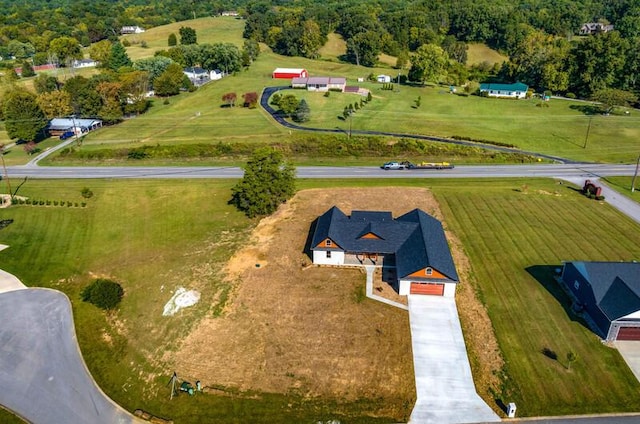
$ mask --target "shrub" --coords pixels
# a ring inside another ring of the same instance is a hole
[[[54,200],[53,203],[54,206],[58,206],[59,202],[56,200]]]
[[[86,205],[86,202],[82,202],[81,205],[81,207],[84,207],[82,208],[86,207],[87,203]]]
[[[66,203],[67,207],[71,207],[72,206],[72,202],[68,201]]]
[[[328,91],[324,93],[324,97],[329,97],[330,95],[330,91]]]
[[[565,97],[569,98],[570,99],[576,99],[576,95],[574,93],[570,92],[568,93],[566,93]]]
[[[88,187],[84,187],[81,191],[82,198],[83,197],[87,199],[91,198],[93,196],[93,192]]]
[[[595,196],[595,200],[601,201],[605,200],[605,196],[599,195],[601,196]]]
[[[51,205],[51,201],[50,200],[46,200],[46,205],[49,206]]]
[[[44,200],[39,200],[39,203],[38,204],[42,206],[43,204],[44,206],[45,202]]]
[[[123,296],[124,292],[120,284],[108,279],[96,279],[82,290],[81,294],[81,298],[83,301],[91,303],[100,308],[105,310],[114,309],[120,302]]]

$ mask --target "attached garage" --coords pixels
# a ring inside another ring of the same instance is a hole
[[[410,288],[410,294],[417,294],[439,296],[443,296],[444,292],[445,284],[435,283],[422,283],[412,282]]]
[[[623,327],[619,328],[618,334],[616,340],[640,340],[640,327]]]

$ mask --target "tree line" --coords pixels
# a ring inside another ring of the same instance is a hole
[[[375,2],[309,1],[289,5],[285,3],[251,2],[245,8],[246,23],[244,37],[266,43],[279,54],[315,58],[331,32],[339,33],[346,42],[346,53],[342,59],[355,64],[371,67],[376,65],[379,54],[384,53],[397,57],[396,68],[403,69],[410,64],[409,79],[418,82],[430,81],[457,84],[470,80],[483,80],[490,77],[507,82],[519,80],[538,90],[573,94],[586,98],[603,89],[611,88],[636,92],[640,89],[636,76],[640,66],[640,3],[634,0],[611,2],[595,0],[580,1],[568,0],[513,1],[501,0],[461,0],[456,2],[379,0]],[[492,69],[485,65],[466,68],[468,42],[482,42],[508,55],[510,59],[504,66]],[[616,30],[585,37],[577,36],[582,25],[589,22],[612,23]]]

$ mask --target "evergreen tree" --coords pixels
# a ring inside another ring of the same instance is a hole
[[[299,103],[293,116],[293,120],[296,122],[306,122],[310,119],[310,115],[311,111],[305,99],[301,99]]]
[[[115,71],[119,70],[121,67],[130,66],[132,65],[132,63],[128,55],[127,55],[125,47],[119,42],[117,42],[112,45],[111,50],[111,55],[109,59],[109,64],[108,68]]]
[[[22,69],[21,76],[24,77],[30,77],[35,76],[35,73],[33,68],[29,62],[25,60],[22,64]]]
[[[175,34],[176,33],[171,33],[168,37],[168,46],[171,47],[176,46],[177,44],[177,38]]]
[[[285,162],[280,152],[268,147],[255,150],[244,169],[244,177],[232,189],[232,197],[229,202],[241,211],[251,218],[258,216],[271,214],[277,210],[278,206],[292,197],[295,192],[295,168]]]
[[[372,99],[372,95],[370,91],[367,94],[367,102],[370,102]]]

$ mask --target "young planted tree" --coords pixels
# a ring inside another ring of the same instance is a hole
[[[572,351],[569,351],[567,354],[567,369],[571,369],[571,366],[578,358],[576,353]]]
[[[276,211],[279,205],[291,198],[295,192],[295,168],[284,161],[281,153],[271,148],[260,148],[256,149],[244,168],[244,177],[232,189],[232,197],[229,202],[241,211],[251,218],[270,214]]]
[[[244,101],[243,104],[244,107],[252,108],[252,109],[256,107],[258,100],[258,96],[257,92],[249,92],[242,95]]]
[[[226,93],[222,96],[222,100],[224,104],[224,106],[229,107],[234,107],[237,99],[237,97],[236,93],[232,92],[228,93]]]

